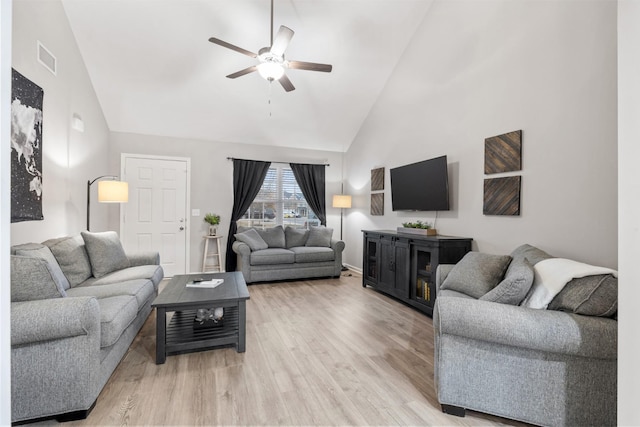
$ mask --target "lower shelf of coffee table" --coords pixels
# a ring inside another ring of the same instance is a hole
[[[195,329],[193,327],[196,310],[186,310],[174,312],[166,331],[166,354],[177,354],[188,352],[203,350],[232,345],[237,345],[239,337],[239,318],[238,307],[224,307],[224,320],[223,325],[209,328]]]

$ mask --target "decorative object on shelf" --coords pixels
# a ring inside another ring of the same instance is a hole
[[[484,174],[490,174],[518,171],[521,170],[522,130],[518,130],[485,139],[485,157]]]
[[[437,230],[433,228],[432,224],[423,222],[420,219],[415,222],[408,222],[402,223],[403,227],[397,227],[397,231],[400,233],[415,234],[430,236],[434,236],[437,235]]]
[[[11,223],[44,219],[42,209],[42,160],[43,142],[42,138],[43,104],[43,89],[25,77],[14,69],[12,70],[11,119]]]
[[[371,194],[371,215],[379,216],[384,215],[384,193],[373,193],[375,194]]]
[[[119,177],[112,175],[103,175],[91,180],[87,181],[87,231],[90,231],[90,197],[91,193],[90,190],[91,186],[97,181],[104,178],[108,178],[108,181],[102,181],[98,182],[98,202],[103,203],[124,203],[128,202],[128,183],[123,181],[119,181]]]
[[[384,190],[384,174],[385,168],[381,166],[380,168],[372,169],[371,172],[371,191],[375,191]]]
[[[521,176],[506,177],[489,179],[484,179],[484,193],[483,214],[488,215],[519,216],[520,211]]]
[[[212,213],[207,213],[204,217],[204,221],[210,224],[208,232],[210,236],[215,236],[217,233],[217,225],[219,225],[220,221],[220,217],[218,214]]]

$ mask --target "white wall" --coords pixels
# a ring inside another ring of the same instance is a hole
[[[439,1],[434,2],[348,152],[346,161],[348,191],[355,195],[354,206],[347,215],[346,263],[361,266],[362,229],[393,229],[410,219],[434,220],[434,212],[412,213],[391,212],[389,168],[447,154],[450,168],[451,211],[439,212],[436,227],[443,234],[473,237],[475,250],[493,253],[508,253],[522,243],[531,243],[555,255],[616,268],[617,264],[617,132],[616,2],[608,1],[576,2],[570,1]],[[483,216],[484,138],[519,129],[523,131],[521,215],[517,217]],[[371,216],[369,212],[370,170],[377,167],[386,167],[385,216]]]
[[[14,1],[13,8],[12,67],[44,89],[43,124],[43,221],[31,221],[11,224],[11,240],[13,244],[33,241],[40,242],[48,238],[77,233],[86,228],[86,181],[108,173],[119,173],[107,170],[108,129],[60,0]],[[37,43],[38,39],[58,59],[57,75],[53,75],[37,61]],[[106,228],[109,209],[118,209],[112,206],[92,204],[92,231],[99,231]],[[84,122],[85,131],[81,133],[70,128],[73,113],[80,115]],[[96,200],[96,189],[94,184],[92,200]]]
[[[619,364],[618,387],[618,425],[640,425],[640,413],[637,406],[640,392],[640,342],[638,335],[638,326],[640,319],[637,308],[637,302],[640,298],[640,266],[637,255],[640,244],[640,175],[637,162],[640,157],[640,123],[637,119],[640,115],[640,53],[637,48],[640,44],[640,1],[623,0],[618,3],[618,57],[619,131],[618,156],[619,178],[619,271],[620,275],[619,298]]]
[[[0,426],[10,425],[11,419],[11,376],[10,353],[10,291],[9,235],[10,231],[10,182],[11,178],[10,165],[10,152],[7,145],[3,145],[0,154],[0,283],[0,325]],[[12,4],[10,0],[0,0],[0,141],[10,141],[10,118],[11,66],[11,30],[12,26],[11,11]]]
[[[340,185],[342,161],[340,153],[334,152],[259,146],[246,144],[205,141],[112,132],[110,139],[110,169],[120,169],[120,153],[144,154],[166,156],[187,157],[191,158],[191,206],[186,210],[200,209],[201,217],[190,217],[190,262],[188,266],[189,271],[201,271],[204,242],[202,236],[206,234],[208,226],[202,219],[207,212],[218,213],[222,218],[217,232],[223,236],[222,245],[224,254],[227,242],[229,223],[233,202],[233,164],[226,157],[282,162],[321,163],[329,162],[330,166],[326,168],[327,226],[333,228],[335,237],[339,237],[340,213],[338,209],[331,208],[331,195],[340,192]],[[118,230],[119,225],[119,215],[110,216],[109,228]]]

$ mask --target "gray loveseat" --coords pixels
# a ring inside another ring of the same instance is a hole
[[[539,268],[528,269],[552,257],[535,247],[524,245],[512,252],[506,273],[499,286],[482,289],[475,295],[478,290],[471,282],[482,280],[477,277],[489,274],[486,262],[474,268],[468,264],[459,270],[464,258],[456,266],[440,265],[435,282],[440,289],[436,300],[433,320],[435,336],[435,388],[444,412],[464,416],[465,408],[544,426],[603,426],[616,425],[617,384],[617,322],[614,317],[617,310],[617,279],[609,274],[594,275],[572,280],[553,298],[547,309],[531,308],[517,304],[531,299],[530,281],[539,280]],[[459,281],[446,282],[454,274]]]
[[[60,420],[84,418],[92,408],[99,394],[126,352],[151,311],[151,303],[157,294],[158,285],[164,276],[157,252],[126,255],[115,232],[97,233],[83,233],[81,235],[48,240],[42,244],[32,243],[13,246],[11,250],[11,322],[12,422],[55,416]]]
[[[247,283],[293,279],[328,277],[340,277],[342,266],[342,253],[345,246],[343,241],[332,239],[332,229],[324,227],[313,227],[309,230],[287,227],[278,226],[264,230],[255,228],[239,227],[239,233],[235,235],[236,240],[231,247],[238,256],[238,270],[242,272]]]

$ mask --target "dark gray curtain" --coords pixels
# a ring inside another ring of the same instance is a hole
[[[322,225],[326,225],[326,200],[325,181],[326,165],[302,164],[289,163],[294,174],[296,180],[306,200],[310,207],[320,220]]]
[[[227,244],[225,268],[227,272],[235,271],[237,266],[237,257],[231,248],[235,239],[233,236],[237,231],[237,222],[248,209],[260,190],[268,170],[270,166],[270,162],[255,161],[238,159],[233,159],[233,166],[234,201],[231,218]]]

